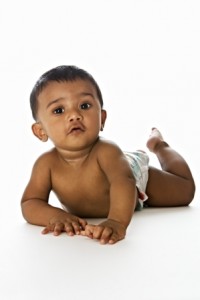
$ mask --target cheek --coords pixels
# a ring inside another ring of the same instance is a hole
[[[61,131],[61,125],[57,122],[54,121],[52,122],[49,121],[44,123],[44,127],[46,131],[49,136],[58,136]]]
[[[92,115],[94,116],[90,118],[90,125],[93,129],[97,130],[101,128],[101,116],[98,114],[94,114],[96,115]]]

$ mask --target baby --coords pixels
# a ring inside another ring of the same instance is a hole
[[[144,202],[147,206],[156,207],[182,206],[187,205],[192,201],[195,191],[195,184],[190,170],[185,160],[165,142],[161,134],[157,129],[153,128],[147,143],[148,150],[156,154],[162,169],[158,169],[148,165],[148,155],[142,151],[138,151],[131,153],[124,153],[118,145],[98,136],[104,127],[106,119],[106,112],[103,106],[102,95],[98,85],[92,76],[84,70],[73,66],[58,66],[43,74],[36,83],[32,91],[30,98],[32,113],[35,122],[32,126],[32,130],[35,136],[45,143],[49,139],[54,143],[54,148],[43,154],[37,159],[33,167],[31,176],[23,194],[21,202],[22,213],[27,222],[37,225],[44,226],[43,234],[51,232],[56,236],[65,231],[69,236],[82,235],[99,240],[101,244],[113,244],[123,239],[136,207],[142,207]],[[50,191],[54,192],[62,205],[63,209],[48,204]],[[87,223],[86,218],[104,218],[100,224],[94,225]]]

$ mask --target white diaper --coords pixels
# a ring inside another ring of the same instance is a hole
[[[143,206],[143,202],[147,200],[149,198],[148,197],[145,192],[146,192],[146,188],[148,180],[149,160],[149,159],[148,155],[144,152],[140,150],[133,152],[124,152],[127,158],[133,172],[133,174],[136,180],[136,185],[138,189],[139,198],[138,200],[139,202],[136,208],[137,209],[141,209]]]

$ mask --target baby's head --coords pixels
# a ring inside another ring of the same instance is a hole
[[[38,80],[33,88],[33,89],[30,96],[30,104],[32,112],[32,115],[35,120],[37,120],[38,101],[38,97],[43,90],[49,83],[53,81],[60,82],[66,82],[80,80],[84,80],[88,81],[95,87],[97,94],[98,99],[102,108],[103,108],[103,100],[101,92],[99,87],[94,78],[87,72],[86,71],[75,66],[62,65],[54,68],[44,73]]]

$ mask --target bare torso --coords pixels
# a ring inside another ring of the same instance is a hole
[[[87,157],[75,160],[71,162],[65,160],[61,157],[59,155],[55,149],[48,153],[51,172],[51,179],[52,189],[65,209],[71,213],[83,217],[106,217],[109,210],[109,183],[98,162],[98,147],[96,144],[95,148]]]

